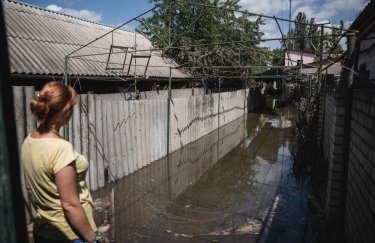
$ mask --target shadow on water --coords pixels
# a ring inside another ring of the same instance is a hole
[[[292,108],[285,108],[273,115],[249,114],[245,117],[240,118],[173,153],[168,157],[155,162],[115,183],[111,189],[111,214],[110,221],[111,227],[109,237],[115,242],[295,242],[305,242],[305,232],[308,225],[307,214],[307,182],[302,178],[296,179],[292,172],[293,160],[291,153],[294,124],[294,112]]]

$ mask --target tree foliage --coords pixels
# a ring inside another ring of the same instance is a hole
[[[272,65],[277,66],[283,66],[285,64],[284,57],[284,50],[281,48],[275,48],[274,50],[273,48],[272,55]]]
[[[285,37],[291,37],[297,39],[281,40],[282,45],[286,47],[289,50],[297,50],[304,51],[312,53],[317,53],[319,49],[319,38],[316,36],[319,36],[319,32],[318,28],[315,24],[315,18],[311,18],[308,22],[305,12],[299,12],[295,19],[296,23],[295,24],[295,28],[290,30]],[[301,36],[303,38],[297,38]]]
[[[331,53],[336,55],[341,54],[343,53],[343,49],[339,43],[338,44],[340,37],[339,35],[341,35],[343,31],[344,25],[343,21],[341,19],[339,29],[332,29],[332,36],[327,36],[324,40],[324,48],[326,51],[327,52],[331,52]]]
[[[312,18],[308,21],[306,14],[303,12],[299,12],[295,19],[296,23],[294,28],[289,31],[284,37],[292,37],[296,39],[282,40],[281,44],[289,50],[294,50],[303,51],[315,54],[320,54],[320,36],[321,34],[319,26],[315,23],[315,18]],[[334,54],[340,54],[344,51],[341,46],[338,42],[340,37],[335,35],[342,35],[343,23],[341,20],[339,29],[332,29],[332,32],[325,31],[323,35],[325,35],[323,38],[323,54],[332,52]]]
[[[259,18],[254,21],[249,20],[249,16],[245,14],[238,14],[234,11],[228,11],[225,9],[239,10],[238,0],[210,0],[168,1],[149,0],[149,2],[153,2],[159,7],[153,11],[152,16],[142,19],[143,23],[139,30],[151,39],[156,46],[164,50],[163,54],[174,59],[179,64],[185,66],[194,66],[203,67],[200,69],[193,69],[198,73],[204,71],[211,74],[218,73],[208,69],[212,66],[264,65],[266,61],[269,57],[269,53],[262,48],[258,47],[259,40],[263,34],[258,27],[264,22]],[[227,43],[224,45],[219,45],[214,43]]]

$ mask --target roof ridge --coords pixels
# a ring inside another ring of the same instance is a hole
[[[114,29],[118,27],[115,27],[101,23],[99,23],[92,21],[80,18],[67,14],[61,13],[38,6],[28,3],[18,0],[1,0],[4,1],[11,2],[17,4],[24,5],[24,6],[33,8],[59,15],[68,17],[74,19],[89,23],[99,25],[104,27],[108,27]],[[138,34],[142,34],[142,36],[145,36],[141,33],[138,33],[134,31],[118,28],[117,30],[132,33]]]

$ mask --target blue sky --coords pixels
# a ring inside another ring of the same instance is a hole
[[[87,19],[96,22],[114,26],[117,26],[148,10],[154,6],[146,0],[86,0],[24,0],[23,2],[29,3],[37,6]],[[329,23],[333,25],[338,25],[339,21],[343,20],[347,27],[355,19],[357,15],[370,0],[291,0],[292,8],[292,20],[296,16],[299,11],[305,12],[308,18],[315,17],[317,22]],[[242,9],[254,13],[262,13],[266,15],[275,16],[288,19],[289,15],[289,0],[240,0],[240,5]],[[267,20],[265,25],[261,29],[265,34],[264,38],[275,38],[280,37],[280,33],[274,20]],[[287,31],[289,23],[280,21],[283,32]],[[276,47],[279,42],[265,42],[264,46]],[[131,29],[137,26],[137,22],[132,21],[127,27]]]
[[[105,0],[107,1],[101,0],[22,0],[22,2],[29,3],[36,6],[72,15],[103,24],[117,26],[152,8],[154,4],[149,4],[147,0]],[[138,22],[132,22],[129,26],[136,26]]]

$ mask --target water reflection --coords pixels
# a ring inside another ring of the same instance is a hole
[[[305,185],[297,184],[290,174],[293,161],[290,151],[293,117],[293,111],[286,109],[276,116],[270,115],[249,114],[246,118],[240,118],[231,123],[174,153],[168,158],[164,158],[117,182],[112,188],[111,207],[112,211],[110,237],[115,242],[204,242],[208,241],[227,242],[272,242],[276,239],[280,242],[297,242],[304,230],[293,223],[293,219],[304,213],[305,203]],[[291,234],[291,226],[298,230]],[[297,241],[282,241],[293,239]]]

